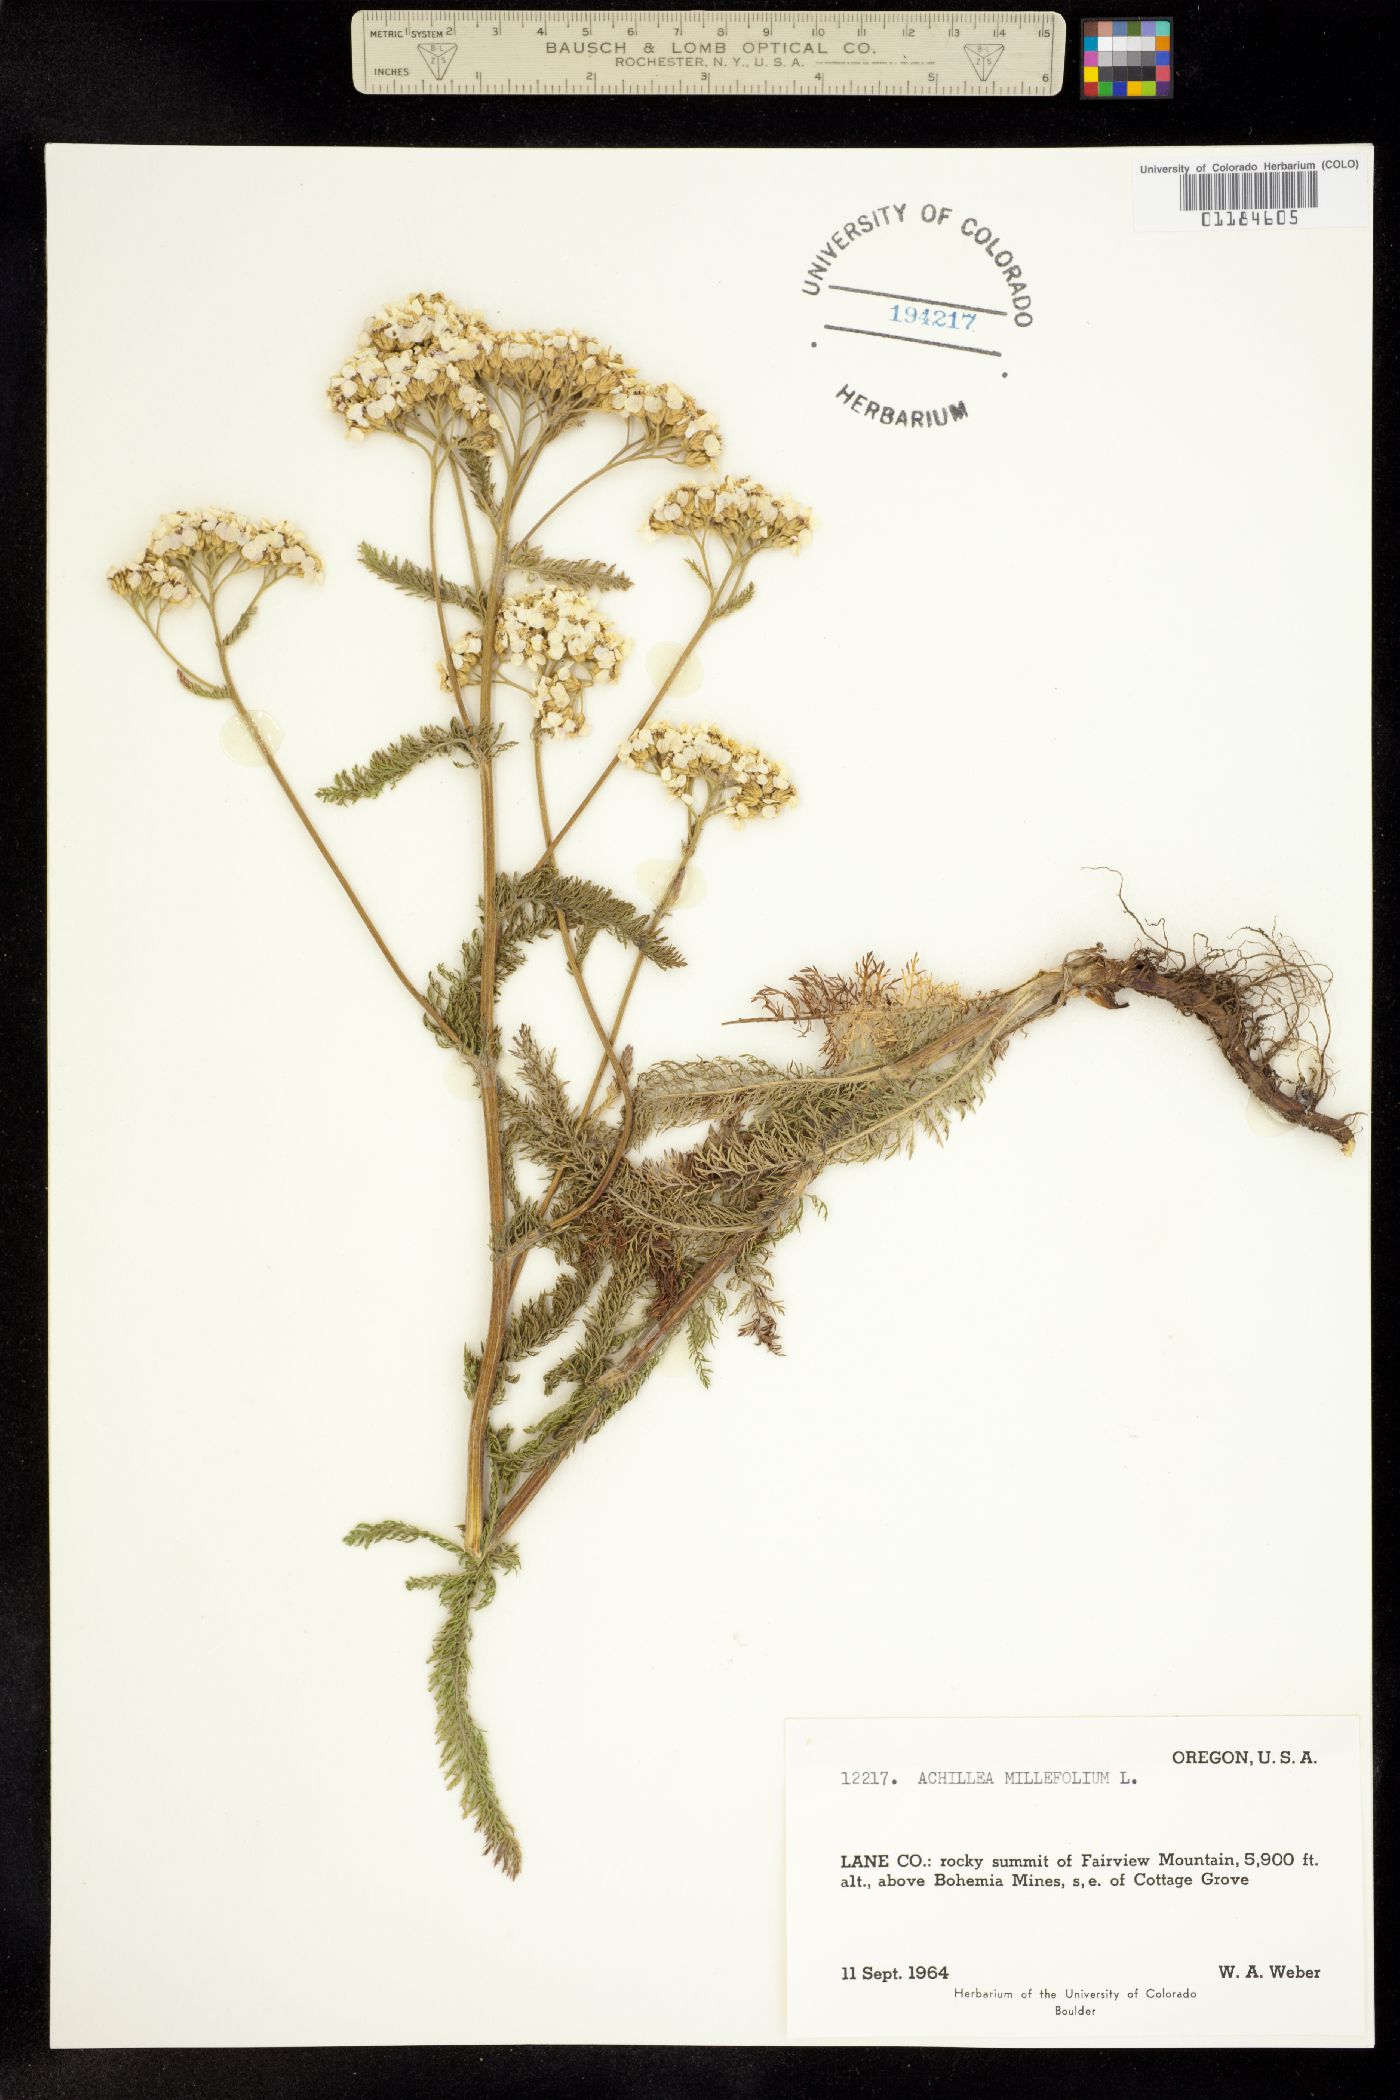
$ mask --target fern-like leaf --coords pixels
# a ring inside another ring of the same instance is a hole
[[[623,945],[634,947],[659,969],[683,967],[684,958],[666,937],[650,925],[650,919],[601,884],[542,868],[531,876],[549,896],[551,904],[563,910],[574,933],[580,962],[598,933],[605,932]]]
[[[573,1352],[545,1375],[544,1391],[551,1394],[561,1383],[570,1382],[587,1389],[606,1367],[619,1344],[623,1328],[646,1279],[645,1264],[639,1249],[629,1248],[620,1253],[585,1318],[582,1339]],[[548,1423],[533,1424],[531,1434],[537,1435]]]
[[[487,517],[494,523],[499,521],[499,504],[495,494],[489,457],[481,451],[472,446],[460,446],[454,449],[454,455],[465,476],[477,502]]]
[[[627,1378],[605,1388],[583,1384],[578,1386],[569,1398],[534,1426],[528,1442],[513,1453],[522,1474],[527,1476],[544,1464],[554,1464],[592,1437],[639,1393],[654,1369],[658,1358],[653,1356]]]
[[[388,1519],[372,1524],[358,1524],[345,1536],[343,1542],[350,1546],[367,1548],[373,1544],[386,1541],[409,1543],[422,1540],[435,1544],[460,1559],[465,1557],[462,1545],[430,1530],[408,1524],[396,1519]]]
[[[583,592],[625,591],[633,588],[633,580],[610,563],[590,558],[550,557],[531,543],[523,542],[512,549],[510,559],[513,566],[524,570],[539,581],[562,584]]]
[[[453,1570],[408,1577],[406,1585],[410,1590],[436,1589],[446,1613],[429,1654],[429,1683],[437,1713],[436,1732],[440,1761],[449,1789],[460,1788],[462,1813],[482,1833],[487,1854],[512,1879],[519,1873],[521,1854],[518,1839],[500,1804],[490,1770],[485,1737],[468,1709],[467,1690],[472,1613],[486,1607],[494,1598],[497,1573],[519,1568],[518,1550],[508,1542],[489,1548],[476,1560],[443,1535],[393,1519],[354,1526],[344,1543],[365,1547],[385,1540],[406,1543],[424,1540],[451,1553],[460,1565]]]
[[[736,612],[746,606],[754,598],[755,586],[750,582],[741,589],[735,592],[717,608],[713,617],[717,620]]]
[[[213,685],[201,680],[177,666],[176,676],[182,686],[197,697],[208,699],[228,699],[232,697],[228,685]]]
[[[231,629],[222,638],[221,646],[225,649],[232,647],[247,631],[259,610],[256,597],[247,607]]]
[[[520,1361],[537,1353],[564,1334],[586,1305],[597,1282],[600,1266],[595,1262],[590,1265],[564,1270],[552,1287],[523,1303],[512,1316],[506,1333],[504,1356],[507,1362]]]
[[[475,724],[469,730],[457,722],[446,725],[424,725],[418,733],[406,735],[387,747],[373,752],[368,762],[337,773],[331,785],[316,790],[319,799],[340,807],[376,797],[387,788],[392,788],[419,765],[432,757],[449,756],[458,764],[477,767],[488,749],[493,756],[510,746],[504,742],[499,726],[492,724],[484,731]]]
[[[582,960],[598,932],[606,932],[623,944],[633,946],[659,968],[680,967],[685,958],[638,910],[601,885],[544,866],[521,874],[498,874],[495,889],[497,916],[496,980],[498,988],[523,964],[528,944],[556,933],[561,910],[576,936],[576,952]],[[488,1047],[480,1041],[480,988],[482,937],[479,927],[462,947],[460,969],[442,966],[428,978],[427,996],[471,1055]],[[437,1041],[450,1045],[450,1039],[438,1030]],[[434,1029],[433,1019],[425,1015],[425,1026]]]
[[[797,1082],[802,1074],[794,1067],[781,1067],[753,1056],[713,1057],[688,1061],[667,1060],[649,1068],[638,1078],[634,1090],[636,1136],[713,1120],[725,1121],[752,1109]]]
[[[686,1321],[686,1344],[691,1363],[702,1386],[708,1390],[712,1382],[712,1368],[709,1352],[716,1338],[718,1327],[715,1305],[710,1297],[693,1307]],[[718,1305],[723,1306],[724,1301],[720,1297]]]
[[[375,576],[408,595],[430,601],[435,599],[433,571],[407,559],[390,555],[367,542],[360,542],[357,559]],[[474,588],[438,577],[438,592],[443,602],[463,609],[479,619],[483,614],[482,596]]]
[[[486,1855],[513,1880],[520,1872],[521,1848],[513,1827],[502,1809],[491,1772],[485,1736],[470,1711],[467,1698],[472,1613],[489,1604],[496,1588],[492,1567],[510,1568],[519,1564],[511,1547],[490,1554],[469,1573],[451,1577],[437,1587],[446,1611],[429,1655],[429,1683],[437,1714],[436,1733],[441,1767],[449,1789],[460,1789],[463,1818],[474,1823],[483,1838]]]
[[[569,1171],[589,1178],[600,1172],[612,1134],[594,1125],[580,1125],[557,1073],[555,1053],[542,1050],[528,1027],[520,1028],[512,1046],[521,1068],[522,1088],[500,1087],[501,1131],[508,1145],[530,1160],[552,1171]]]

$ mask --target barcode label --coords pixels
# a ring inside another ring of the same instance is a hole
[[[1373,152],[1369,145],[1277,146],[1252,141],[1248,146],[1179,149],[1131,155],[1134,227],[1138,233],[1176,233],[1211,239],[1282,240],[1284,246],[1301,231],[1368,227],[1372,217]]]
[[[1315,169],[1271,171],[1233,170],[1228,171],[1184,170],[1179,177],[1179,209],[1186,212],[1251,210],[1316,209],[1319,203],[1319,177]]]

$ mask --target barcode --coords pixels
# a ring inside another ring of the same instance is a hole
[[[1318,177],[1316,169],[1259,171],[1241,170],[1221,171],[1190,170],[1182,172],[1179,179],[1179,209],[1187,212],[1248,210],[1255,209],[1280,210],[1318,207]]]

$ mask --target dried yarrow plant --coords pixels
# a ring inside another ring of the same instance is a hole
[[[810,512],[748,477],[716,478],[716,423],[677,385],[646,384],[608,347],[572,332],[502,331],[436,293],[378,310],[329,386],[329,404],[353,438],[384,432],[424,458],[426,564],[361,545],[368,571],[431,608],[445,712],[335,777],[319,798],[338,807],[374,798],[435,756],[476,771],[480,803],[480,911],[455,963],[416,985],[405,972],[274,757],[230,670],[230,654],[276,583],[320,578],[322,562],[290,524],[207,509],[163,516],[141,559],[109,576],[195,696],[229,702],[434,1040],[471,1071],[484,1123],[489,1318],[484,1337],[464,1351],[470,1457],[457,1532],[391,1520],[356,1525],[346,1543],[424,1542],[446,1563],[407,1582],[437,1591],[444,1614],[429,1657],[442,1767],[495,1862],[514,1876],[521,1860],[467,1696],[472,1621],[518,1558],[514,1535],[525,1512],[570,1454],[638,1394],[671,1339],[682,1332],[699,1371],[722,1318],[770,1351],[780,1348],[771,1261],[826,1166],[889,1156],[975,1107],[1011,1038],[1080,995],[1110,1009],[1133,991],[1200,1020],[1249,1091],[1278,1115],[1351,1147],[1351,1119],[1323,1112],[1329,1081],[1324,978],[1307,958],[1278,936],[1255,931],[1231,949],[1176,950],[1147,928],[1124,957],[1085,947],[1008,990],[966,995],[913,963],[895,972],[869,954],[849,970],[810,969],[758,995],[762,1019],[820,1033],[820,1064],[713,1055],[635,1069],[622,1030],[640,973],[683,963],[665,928],[708,826],[775,819],[796,801],[784,767],[719,728],[657,719],[678,671],[708,629],[751,603],[755,561],[808,539]],[[651,503],[650,531],[673,538],[699,583],[703,606],[690,640],[586,794],[561,820],[549,806],[549,750],[610,704],[630,646],[598,601],[631,585],[607,560],[551,554],[536,536],[590,482],[633,461],[701,472]],[[566,866],[565,841],[621,767],[654,776],[678,807],[676,870],[650,913]],[[572,1093],[544,1040],[502,1002],[536,944],[556,939],[599,1051],[590,1085]],[[594,414],[612,419],[619,442],[581,481],[527,524],[526,489],[546,448]],[[537,806],[541,851],[529,867],[499,866],[497,804],[508,783]],[[610,1017],[601,1012],[586,967],[600,935],[632,951],[630,971]],[[519,1392],[527,1359],[552,1351],[532,1425],[515,1431],[498,1417],[507,1386]],[[170,635],[206,622],[202,670],[175,653]],[[439,564],[444,514],[470,580],[448,581]]]

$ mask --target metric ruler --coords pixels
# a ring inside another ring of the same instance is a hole
[[[733,95],[1022,97],[1055,95],[1062,85],[1066,20],[1053,12],[662,11],[508,11],[386,8],[357,11],[351,25],[354,86],[365,95]]]

